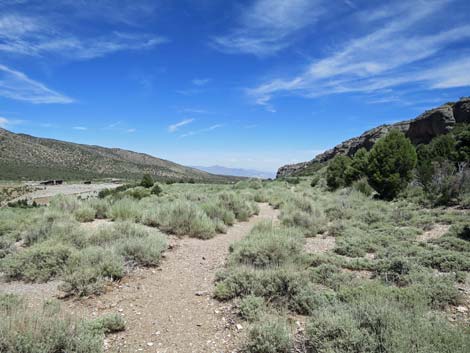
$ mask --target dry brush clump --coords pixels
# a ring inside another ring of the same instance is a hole
[[[149,189],[130,185],[108,194],[99,199],[80,200],[71,196],[58,196],[53,199],[49,207],[33,209],[1,209],[0,214],[0,268],[8,280],[22,280],[32,282],[42,282],[57,278],[63,279],[62,289],[72,294],[83,295],[102,292],[106,283],[120,278],[133,268],[139,266],[155,266],[159,264],[162,252],[166,249],[166,237],[158,230],[179,235],[185,235],[206,239],[223,232],[237,220],[244,220],[259,211],[249,190],[242,190],[238,194],[233,191],[231,186],[209,185],[187,185],[179,184],[174,186],[165,186],[158,195],[150,195]],[[96,219],[110,219],[99,227],[85,227],[82,223],[94,221]],[[159,228],[153,230],[143,225]]]
[[[251,327],[245,349],[250,352],[281,352],[294,348],[313,353],[374,352],[443,352],[466,351],[470,346],[469,336],[461,322],[450,324],[446,317],[447,307],[461,304],[461,294],[456,288],[456,282],[464,279],[468,273],[470,228],[465,214],[443,210],[424,210],[418,205],[402,199],[391,202],[373,199],[368,194],[353,187],[328,193],[316,183],[313,188],[309,179],[305,178],[294,184],[274,182],[264,187],[270,203],[281,209],[281,225],[260,224],[244,239],[232,246],[226,268],[218,274],[215,291],[216,297],[221,300],[237,299],[241,318],[249,321]],[[319,254],[307,254],[303,249],[303,236],[309,236],[310,225],[292,216],[301,213],[311,222],[319,221],[314,210],[318,211],[326,233],[335,237],[335,248],[331,251]],[[454,225],[448,233],[424,243],[418,240],[420,235],[436,223]],[[305,331],[295,333],[294,325],[280,325],[289,313],[306,315],[310,318]],[[360,275],[365,269],[368,275],[364,277]]]
[[[23,298],[9,294],[0,295],[0,351],[12,353],[33,353],[42,352],[47,353],[64,352],[103,353],[103,341],[105,334],[125,330],[125,324],[121,316],[114,314],[105,315],[94,320],[77,320],[64,312],[57,301],[45,301],[40,309],[32,310]]]

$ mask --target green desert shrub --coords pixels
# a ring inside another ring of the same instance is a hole
[[[346,352],[360,353],[369,352],[386,352],[403,353],[414,352],[423,353],[462,352],[467,350],[470,345],[470,338],[463,330],[451,324],[441,316],[416,309],[410,309],[393,299],[365,296],[349,303],[341,303],[331,307],[325,307],[312,315],[306,331],[308,352],[330,353],[335,352],[339,353]]]
[[[60,311],[57,306],[47,301],[41,309],[33,310],[23,301],[0,295],[0,351],[11,353],[53,353],[62,352],[103,353],[103,330],[91,330],[87,322],[74,319]],[[14,309],[9,306],[14,303]]]
[[[254,201],[259,203],[263,203],[268,202],[268,195],[266,191],[264,190],[258,190],[254,195]]]
[[[261,316],[265,313],[266,307],[264,298],[258,297],[253,295],[249,295],[241,299],[239,306],[239,311],[240,315],[243,319],[247,321],[252,322],[259,320]]]
[[[360,148],[354,155],[352,159],[350,164],[348,165],[344,171],[344,179],[346,185],[351,185],[353,182],[365,177],[367,173],[368,165],[368,151],[364,148]]]
[[[113,203],[110,209],[110,217],[114,220],[124,221],[122,220],[136,221],[140,218],[143,213],[138,203],[132,199],[128,198],[125,198],[118,200]]]
[[[106,200],[98,198],[94,198],[94,199],[87,200],[86,204],[90,207],[95,211],[95,218],[98,219],[104,219],[108,218],[108,216],[110,205],[108,200]]]
[[[278,266],[291,261],[295,261],[295,258],[303,251],[303,237],[301,233],[295,229],[283,228],[279,228],[267,223],[253,229],[249,235],[239,242],[232,246],[232,252],[229,258],[230,262],[239,264],[250,265],[256,267]]]
[[[151,195],[151,191],[148,189],[144,187],[140,186],[132,188],[131,188],[127,190],[123,193],[123,195],[137,200],[141,200],[142,199],[150,196]]]
[[[220,220],[225,224],[229,226],[233,225],[235,222],[235,216],[234,212],[225,208],[218,202],[211,201],[213,202],[207,202],[202,204],[201,207],[207,215],[207,216],[213,220]]]
[[[87,323],[88,328],[94,332],[99,332],[107,334],[110,333],[114,333],[124,331],[126,326],[123,318],[118,314],[106,314],[96,319],[92,320]]]
[[[34,226],[27,230],[23,234],[23,239],[26,246],[31,246],[34,244],[46,241],[53,243],[66,243],[78,247],[83,247],[85,240],[85,234],[79,223],[73,219],[68,217],[55,218],[54,213],[46,212],[42,217],[38,219]]]
[[[412,177],[412,173],[417,161],[417,157],[415,149],[410,140],[405,137],[405,135],[397,130],[392,130],[387,135],[376,142],[369,154],[368,163],[368,172],[367,172],[369,183],[378,193],[383,199],[392,199],[396,197],[400,191],[405,189]]]
[[[103,291],[106,281],[119,279],[124,276],[124,266],[122,258],[109,249],[104,249],[100,247],[89,247],[73,254],[69,260],[63,274],[63,283],[60,288],[66,292],[81,296],[93,294],[99,294]]]
[[[59,196],[54,196],[51,200],[49,204],[50,209],[57,210],[63,212],[67,212],[72,213],[77,210],[80,206],[80,201],[75,196],[71,196],[57,195]]]
[[[149,230],[144,227],[140,225],[126,221],[124,222],[114,222],[109,225],[103,225],[99,227],[95,230],[87,234],[86,240],[87,244],[105,247],[111,246],[113,243],[122,241],[127,239],[138,238],[147,238],[150,234]]]
[[[293,345],[292,338],[289,325],[283,318],[270,316],[264,318],[252,326],[249,332],[247,341],[245,345],[245,351],[251,353],[289,353]]]
[[[347,185],[346,175],[345,173],[351,163],[351,159],[344,155],[338,155],[333,159],[329,162],[326,175],[326,179],[328,187],[333,190],[343,187]]]
[[[219,274],[214,294],[217,299],[226,300],[249,295],[253,295],[264,298],[274,305],[290,309],[295,311],[298,308],[303,308],[308,307],[308,303],[302,303],[298,301],[302,298],[308,300],[310,299],[305,296],[299,296],[299,293],[305,294],[305,288],[311,288],[312,282],[308,271],[302,271],[296,266],[289,265],[280,267],[271,267],[263,269],[255,269],[250,266],[240,266]]]
[[[156,184],[152,187],[151,192],[151,194],[154,195],[159,196],[163,191],[161,187],[157,184]]]
[[[82,204],[79,208],[75,210],[74,215],[76,220],[80,222],[92,222],[95,218],[96,214],[96,210],[90,206]]]
[[[244,221],[248,220],[249,217],[257,211],[257,207],[241,197],[241,196],[232,192],[219,193],[218,197],[221,206],[227,210],[231,211],[234,213],[237,220]]]
[[[362,178],[357,180],[352,183],[352,188],[357,191],[365,195],[366,196],[370,196],[372,195],[374,191],[372,187],[369,184],[366,178]]]
[[[149,174],[144,174],[142,179],[140,185],[145,188],[150,188],[154,185],[154,181],[151,175]]]
[[[116,245],[116,249],[119,254],[123,256],[125,260],[141,266],[156,266],[160,261],[162,253],[166,248],[166,242],[163,235],[153,234],[155,235],[150,235],[144,238],[129,238],[121,241]]]
[[[176,201],[175,202],[163,204],[158,207],[156,214],[157,226],[164,231],[179,235],[188,235],[194,237],[205,239],[213,237],[215,234],[215,224],[206,214],[201,208],[190,202]]]
[[[322,211],[318,209],[314,210],[310,213],[294,208],[294,206],[289,206],[282,209],[280,217],[282,224],[287,227],[297,227],[301,228],[304,232],[306,236],[315,236],[320,233],[324,232],[326,228],[326,219]]]
[[[311,187],[315,187],[319,184],[320,180],[320,176],[318,175],[314,175],[311,179],[310,185]]]
[[[45,282],[61,274],[63,269],[67,263],[72,251],[70,247],[60,244],[43,243],[38,245],[13,254],[9,255],[2,260],[1,268],[5,276],[8,280],[22,280],[30,282]]]

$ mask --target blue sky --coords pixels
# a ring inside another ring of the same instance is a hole
[[[80,0],[0,0],[0,125],[13,131],[83,143],[125,148],[148,153],[188,165],[220,165],[272,171],[283,164],[309,160],[322,151],[377,125],[415,117],[424,110],[470,94],[470,2],[466,0],[390,1],[262,0],[240,1],[192,0]]]

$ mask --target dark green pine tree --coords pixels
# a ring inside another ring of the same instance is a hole
[[[392,199],[407,186],[413,175],[413,171],[417,162],[417,156],[415,148],[410,141],[402,132],[394,129],[390,131],[387,135],[376,142],[369,155],[368,162],[368,176],[369,184],[378,192],[379,196],[385,199]]]

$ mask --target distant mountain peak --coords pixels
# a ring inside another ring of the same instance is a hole
[[[191,167],[208,172],[213,174],[230,176],[245,177],[265,179],[274,178],[276,173],[272,172],[269,172],[250,169],[239,168],[235,168],[227,167],[219,165],[214,165],[212,166],[193,166]]]

